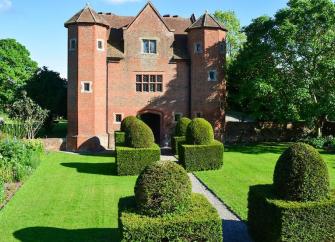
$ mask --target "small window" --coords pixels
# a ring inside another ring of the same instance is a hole
[[[161,75],[157,75],[157,82],[162,83],[163,80],[163,76]]]
[[[72,51],[76,50],[77,46],[76,39],[70,39],[69,46],[69,50]]]
[[[175,113],[174,116],[174,122],[178,122],[182,117],[182,114],[180,113]]]
[[[217,81],[217,71],[215,70],[210,70],[208,73],[208,81]]]
[[[144,39],[142,44],[143,46],[143,53],[150,54],[156,54],[157,52],[157,42],[156,40],[152,40]]]
[[[122,114],[115,114],[114,117],[114,122],[117,123],[121,123],[122,121]]]
[[[102,40],[97,40],[97,46],[98,50],[99,50],[103,51],[104,49],[104,41]]]
[[[81,92],[84,93],[91,93],[92,91],[92,82],[90,82],[84,81],[86,82],[82,82],[81,88]]]
[[[162,92],[163,90],[162,84],[157,84],[157,92]]]
[[[149,84],[145,83],[143,85],[143,92],[149,92]]]
[[[194,50],[195,53],[197,54],[201,54],[203,50],[202,45],[199,41],[198,43],[195,43]]]

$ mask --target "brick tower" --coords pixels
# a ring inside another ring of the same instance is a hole
[[[80,11],[64,24],[68,31],[68,125],[67,150],[71,151],[92,150],[96,151],[103,146],[107,146],[108,139],[106,128],[106,100],[107,80],[106,76],[107,68],[106,61],[107,55],[108,23],[95,12],[88,4],[85,8]]]
[[[206,12],[187,29],[188,35],[188,47],[191,60],[191,81],[190,92],[191,114],[192,117],[203,117],[211,122],[215,129],[216,138],[221,139],[225,113],[224,113],[226,90],[225,76],[224,69],[226,50],[225,48],[226,28],[221,25],[215,18]]]

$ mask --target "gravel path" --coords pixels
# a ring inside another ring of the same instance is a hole
[[[192,183],[192,188],[193,192],[202,194],[206,196],[209,201],[217,210],[220,216],[223,221],[223,232],[224,242],[247,242],[252,241],[249,236],[246,224],[242,221],[235,215],[205,186],[192,174],[188,173]]]

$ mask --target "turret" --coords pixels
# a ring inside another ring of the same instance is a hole
[[[188,47],[191,60],[191,85],[190,89],[191,97],[191,113],[192,117],[201,117],[205,118],[211,122],[215,129],[216,138],[222,138],[222,132],[225,113],[224,113],[226,90],[224,67],[225,63],[225,42],[227,29],[223,26],[212,16],[206,12],[187,29],[188,35]]]
[[[107,79],[106,74],[107,44],[108,30],[109,26],[105,19],[97,14],[92,8],[87,6],[76,14],[64,24],[68,31],[68,125],[67,150],[71,151],[92,150],[98,149],[100,145],[106,145],[107,141],[106,120],[106,91]]]

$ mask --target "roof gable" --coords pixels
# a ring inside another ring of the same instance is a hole
[[[142,9],[129,25],[126,27],[125,28],[125,29],[129,29],[133,24],[139,17],[147,8],[151,8],[157,16],[167,29],[168,31],[173,32],[174,32],[174,29],[171,29],[164,20],[163,18],[158,11],[153,5],[150,0],[149,2],[148,0],[148,2]]]
[[[64,24],[65,26],[66,27],[72,24],[83,23],[90,23],[102,25],[108,27],[109,25],[107,21],[93,10],[89,5],[86,5],[86,6],[72,17]]]

